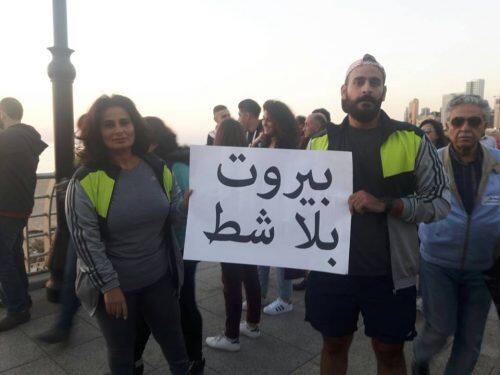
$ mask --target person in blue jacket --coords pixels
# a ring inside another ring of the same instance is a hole
[[[488,102],[476,95],[461,95],[451,101],[446,109],[447,117],[446,127],[452,144],[440,150],[439,154],[450,181],[451,198],[451,211],[445,220],[420,225],[419,229],[421,257],[420,275],[425,321],[425,325],[414,346],[415,361],[413,368],[415,374],[429,374],[429,360],[445,346],[449,336],[454,335],[453,348],[445,370],[445,375],[472,374],[479,355],[483,334],[491,300],[483,272],[490,269],[494,265],[495,249],[500,244],[500,151],[483,146],[479,142],[489,118],[490,112]]]

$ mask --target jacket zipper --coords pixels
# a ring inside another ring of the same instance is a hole
[[[467,251],[470,232],[471,216],[469,213],[467,216],[467,223],[465,237],[462,255],[460,270],[463,270],[465,265],[466,255]]]

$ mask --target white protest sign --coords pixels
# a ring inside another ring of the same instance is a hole
[[[194,190],[190,200],[184,255],[184,259],[273,266],[313,270],[342,274],[348,273],[351,217],[347,202],[352,190],[352,157],[350,152],[292,150],[204,146],[192,146],[191,150],[190,171],[190,188]]]

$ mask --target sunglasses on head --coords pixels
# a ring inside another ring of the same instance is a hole
[[[472,128],[478,128],[482,123],[482,118],[477,116],[467,118],[463,117],[457,117],[453,118],[450,122],[453,127],[458,128],[462,127],[466,121]]]

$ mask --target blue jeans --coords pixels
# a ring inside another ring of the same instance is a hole
[[[56,324],[57,328],[64,330],[68,330],[72,328],[73,319],[80,305],[80,302],[77,297],[75,291],[76,269],[77,256],[75,247],[71,238],[68,243],[64,273],[64,277],[61,295],[61,309]]]
[[[445,375],[471,374],[479,356],[485,326],[491,302],[490,296],[481,271],[470,271],[446,268],[421,260],[420,267],[420,282],[422,290],[425,324],[423,329],[414,344],[414,354],[416,362],[421,365],[426,364],[444,347],[449,336],[454,335],[453,348],[445,370]]]
[[[285,280],[284,275],[284,268],[280,268],[276,267],[276,274],[279,292],[279,297],[286,302],[290,302],[291,300],[293,288],[292,285],[292,280]],[[258,270],[259,278],[261,289],[261,295],[263,299],[267,297],[268,288],[269,284],[269,280],[270,266],[258,266]]]
[[[7,314],[11,315],[22,312],[28,309],[29,300],[28,293],[28,288],[29,284],[24,261],[23,242],[23,229],[26,224],[26,219],[19,219],[0,216],[0,284],[2,288],[2,300],[7,308]]]

